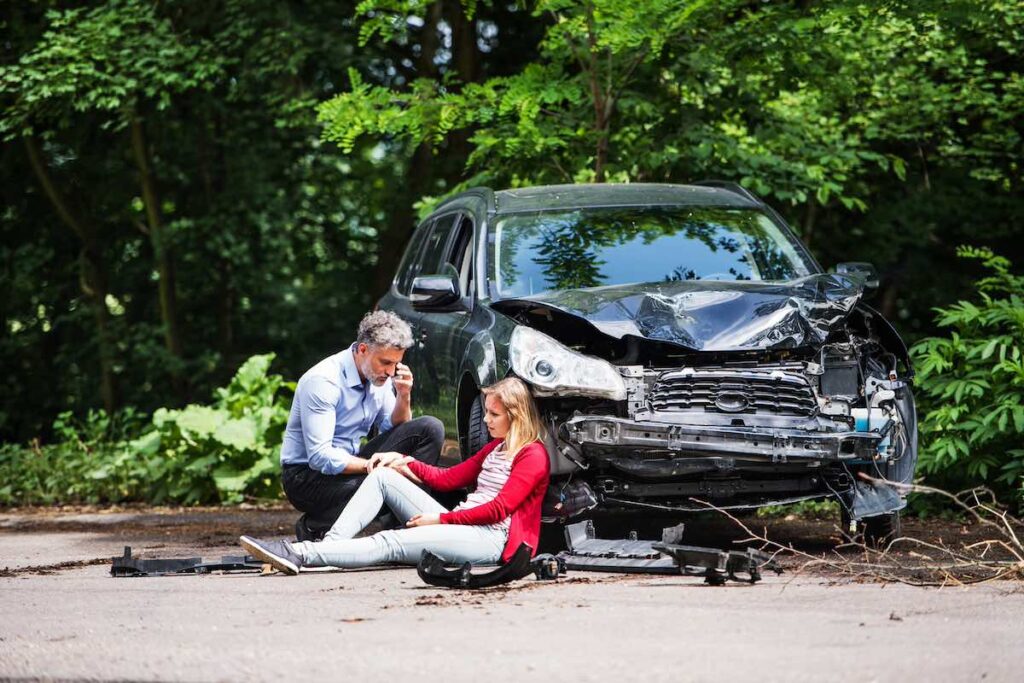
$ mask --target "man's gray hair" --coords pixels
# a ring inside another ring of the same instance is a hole
[[[387,347],[405,350],[413,345],[413,339],[410,327],[400,316],[388,311],[377,310],[366,314],[359,324],[356,341],[374,347]]]

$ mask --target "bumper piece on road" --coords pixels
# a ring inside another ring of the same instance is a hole
[[[761,579],[761,569],[769,569],[781,574],[781,570],[767,554],[756,550],[728,551],[679,544],[683,530],[683,525],[663,530],[662,542],[627,539],[619,540],[597,539],[593,523],[587,520],[566,527],[565,533],[568,550],[558,554],[568,569],[580,571],[599,571],[633,573],[679,574],[704,577],[706,584],[721,585],[730,580],[754,584]]]
[[[123,557],[112,557],[111,576],[116,577],[133,577],[190,574],[203,574],[216,571],[225,572],[250,572],[259,573],[262,569],[263,563],[250,556],[223,556],[219,562],[203,562],[201,557],[161,559],[143,559],[132,557],[131,546],[125,546]]]

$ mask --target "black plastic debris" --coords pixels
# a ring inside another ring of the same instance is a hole
[[[488,572],[473,573],[473,565],[468,562],[455,566],[446,563],[440,558],[428,551],[424,551],[417,566],[417,572],[422,581],[430,585],[441,587],[473,589],[487,588],[507,583],[525,577],[533,571],[531,561],[532,549],[526,544],[521,544],[509,561]]]
[[[112,558],[111,575],[115,577],[131,577],[203,574],[214,572],[242,572],[257,573],[262,570],[263,563],[249,555],[241,556],[223,556],[219,562],[203,562],[201,557],[158,559],[143,559],[132,557],[131,546],[125,546],[123,556]]]
[[[598,539],[592,522],[588,520],[567,526],[565,532],[568,549],[558,554],[568,570],[634,573],[679,574],[704,577],[707,584],[720,585],[730,580],[754,584],[762,579],[761,570],[768,569],[782,573],[769,555],[753,549],[727,551],[713,548],[681,545],[684,525],[663,529],[662,541],[638,540],[634,533],[627,539]]]
[[[771,557],[765,553],[752,549],[746,549],[742,551],[727,551],[691,546],[654,543],[652,547],[673,558],[682,574],[689,576],[702,576],[709,585],[724,585],[728,580],[753,584],[761,580],[761,569],[773,570],[778,574],[783,573]]]
[[[567,570],[564,560],[552,554],[542,554],[535,557],[531,562],[531,566],[536,579],[539,580],[555,580],[560,576],[565,574]]]
[[[527,544],[522,544],[507,564],[502,565],[491,571],[474,573],[472,564],[468,562],[460,565],[448,564],[430,552],[425,550],[417,567],[418,574],[425,583],[435,586],[452,588],[477,589],[488,588],[508,583],[525,577],[532,572],[537,580],[551,581],[566,573],[566,565],[561,558],[551,554],[542,554],[531,559],[532,549]]]

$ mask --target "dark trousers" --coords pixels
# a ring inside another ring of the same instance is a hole
[[[332,527],[344,508],[365,478],[364,474],[348,474],[326,475],[304,464],[284,465],[282,473],[282,485],[288,499],[295,508],[304,513],[297,526],[304,526],[305,535],[312,538],[320,538]],[[436,466],[439,460],[444,438],[444,427],[439,419],[429,416],[423,416],[403,423],[367,442],[359,451],[358,457],[369,459],[374,453],[393,451],[412,456],[419,461]],[[297,527],[297,535],[304,535]]]

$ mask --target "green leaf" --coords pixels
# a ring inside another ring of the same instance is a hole
[[[229,419],[220,424],[213,433],[214,440],[230,448],[242,451],[256,449],[259,445],[259,426],[252,418],[248,417]]]
[[[206,406],[190,405],[172,417],[174,422],[185,436],[189,437],[203,439],[210,437],[223,423],[229,419],[229,414],[225,411]]]

